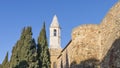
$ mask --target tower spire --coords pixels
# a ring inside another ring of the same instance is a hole
[[[60,27],[59,24],[58,19],[56,15],[54,15],[52,22],[50,27]]]

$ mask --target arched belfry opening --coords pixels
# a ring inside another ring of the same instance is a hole
[[[52,35],[57,36],[57,30],[55,28],[53,33],[55,33]]]

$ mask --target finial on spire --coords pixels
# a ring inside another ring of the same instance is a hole
[[[56,13],[53,18],[57,18]]]

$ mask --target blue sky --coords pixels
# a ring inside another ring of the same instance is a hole
[[[99,24],[102,20],[111,7],[116,3],[117,3],[118,0],[7,0],[1,0],[0,3],[0,62],[1,64],[5,56],[7,51],[9,52],[9,58],[11,55],[12,47],[14,46],[16,42],[19,38],[23,27],[28,26],[32,26],[33,36],[34,37],[36,41],[44,21],[46,22],[47,37],[49,41],[49,27],[53,17],[56,14],[58,18],[59,22],[60,25],[62,29],[61,31],[62,37],[61,35],[62,48],[64,48],[71,38],[71,32],[73,28],[78,26],[82,24]]]

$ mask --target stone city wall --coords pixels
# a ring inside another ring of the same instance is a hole
[[[95,68],[93,67],[102,68],[116,68],[120,67],[120,2],[117,3],[117,4],[113,6],[105,17],[102,21],[102,23],[98,25],[91,25],[93,24],[79,26],[73,29],[72,34],[72,39],[70,43],[63,49],[60,55],[57,59],[57,62],[60,62],[59,67],[62,66],[65,68],[83,68],[90,67]]]

